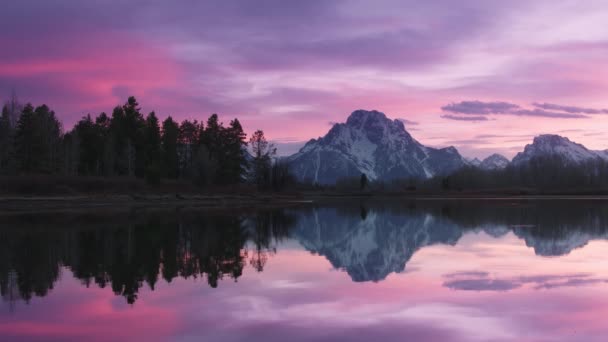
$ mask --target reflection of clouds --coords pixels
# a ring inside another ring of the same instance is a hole
[[[442,286],[455,290],[472,291],[509,291],[529,284],[534,285],[533,288],[537,290],[542,289],[549,289],[561,287],[575,287],[603,283],[608,283],[608,278],[594,278],[590,273],[578,273],[563,275],[542,275],[526,276],[507,278],[493,278],[489,276],[489,273],[485,272],[469,271],[450,273],[443,276],[446,280]]]
[[[270,281],[267,286],[270,288],[281,289],[300,289],[316,287],[315,286],[314,282],[295,281],[287,279],[280,279],[278,280]]]
[[[510,339],[515,338],[503,319],[484,309],[447,303],[421,303],[416,305],[406,302],[381,301],[377,302],[364,300],[355,304],[341,299],[335,299],[310,303],[291,303],[287,305],[273,300],[270,294],[259,296],[238,296],[225,303],[231,308],[231,318],[238,320],[237,326],[246,327],[252,325],[288,326],[294,328],[300,326],[314,326],[316,329],[307,329],[303,334],[309,338],[304,340],[316,339],[319,333],[328,332],[338,328],[343,328],[338,340],[363,340],[354,332],[363,329],[367,331],[385,331],[383,335],[390,336],[391,340],[399,338],[411,331],[426,337],[424,340],[438,341],[446,339],[436,339],[436,333],[451,335],[450,341],[477,341]],[[413,327],[425,327],[422,332]],[[383,330],[390,328],[394,331]]]
[[[444,283],[444,286],[453,289],[469,291],[507,291],[512,290],[521,286],[521,283],[516,282],[508,280],[481,278],[479,279],[462,279],[449,281]]]
[[[456,272],[444,275],[445,278],[455,278],[460,277],[471,276],[484,277],[489,275],[489,273],[488,272],[480,271],[465,271],[461,272]]]

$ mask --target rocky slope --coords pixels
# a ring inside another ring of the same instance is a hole
[[[402,122],[388,119],[382,112],[359,110],[352,113],[345,123],[335,124],[325,136],[308,142],[298,153],[288,157],[292,171],[298,179],[320,184],[332,184],[340,179],[359,176],[364,173],[370,180],[381,180],[386,181],[409,178],[424,179],[437,175],[448,174],[468,164],[453,146],[439,149],[424,146],[414,139],[406,130]]]

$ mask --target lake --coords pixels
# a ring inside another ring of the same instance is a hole
[[[67,212],[12,213],[0,217],[0,341],[317,341],[607,341],[608,327],[604,318],[608,312],[608,202],[600,200],[485,200],[350,200],[294,205],[282,208],[215,210],[187,207],[155,209],[130,208]]]

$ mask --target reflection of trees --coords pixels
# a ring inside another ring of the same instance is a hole
[[[44,296],[52,288],[54,283],[59,278],[59,264],[61,259],[60,252],[61,240],[58,236],[42,238],[33,233],[32,234],[17,232],[13,235],[5,232],[0,232],[0,291],[3,297],[7,299],[21,298],[27,301],[31,299],[33,295]]]
[[[287,215],[280,211],[272,211],[259,214],[253,219],[253,228],[250,235],[253,246],[250,259],[250,265],[259,272],[262,271],[270,255],[276,253],[277,244],[284,238],[288,236],[290,228],[294,225],[295,221],[293,216]]]
[[[87,287],[94,284],[102,288],[110,286],[115,294],[123,296],[130,303],[135,303],[139,289],[146,283],[153,290],[160,276],[169,283],[176,277],[189,278],[205,277],[209,286],[216,288],[220,280],[227,277],[235,280],[242,275],[247,259],[246,245],[249,240],[257,247],[250,261],[257,271],[262,271],[265,264],[253,259],[262,255],[267,258],[269,250],[274,250],[276,241],[286,236],[293,221],[281,211],[262,211],[251,216],[217,215],[186,217],[179,215],[148,215],[145,221],[130,219],[125,222],[101,227],[74,226],[70,223],[63,227],[53,229],[20,227],[0,230],[0,290],[4,299],[10,302],[18,298],[29,301],[33,295],[44,296],[57,280],[62,266],[66,266]]]
[[[608,206],[599,202],[567,201],[514,201],[506,202],[484,201],[393,201],[379,201],[345,202],[304,208],[297,211],[269,210],[240,215],[223,214],[203,215],[186,211],[137,215],[123,219],[117,218],[108,223],[89,217],[84,220],[65,220],[59,225],[52,216],[44,217],[40,228],[33,222],[18,219],[16,227],[0,219],[0,292],[5,300],[12,302],[18,299],[29,301],[33,296],[44,296],[55,284],[63,267],[67,268],[86,286],[108,287],[131,303],[137,300],[139,289],[146,284],[153,290],[160,278],[168,282],[176,278],[204,278],[211,287],[217,287],[222,279],[238,279],[247,267],[262,271],[282,240],[289,236],[296,238],[306,248],[327,257],[335,267],[347,269],[356,281],[382,280],[388,274],[402,270],[409,259],[419,248],[438,243],[454,244],[466,230],[482,231],[496,237],[511,231],[540,255],[563,255],[593,239],[608,238]]]

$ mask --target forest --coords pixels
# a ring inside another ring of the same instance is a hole
[[[116,106],[110,115],[103,112],[95,117],[88,114],[76,123],[72,129],[64,132],[62,125],[54,111],[46,105],[34,106],[29,103],[22,105],[14,95],[3,107],[0,119],[0,174],[6,176],[45,175],[111,177],[127,177],[145,180],[147,184],[158,184],[163,179],[188,181],[200,187],[217,186],[226,186],[243,183],[252,183],[263,189],[280,190],[289,181],[288,167],[275,158],[276,150],[259,129],[248,139],[239,120],[235,118],[225,126],[216,114],[212,114],[206,121],[190,120],[176,121],[170,116],[161,122],[154,111],[144,116],[136,97],[131,97],[121,106]],[[249,144],[253,150],[251,154],[248,149]]]

